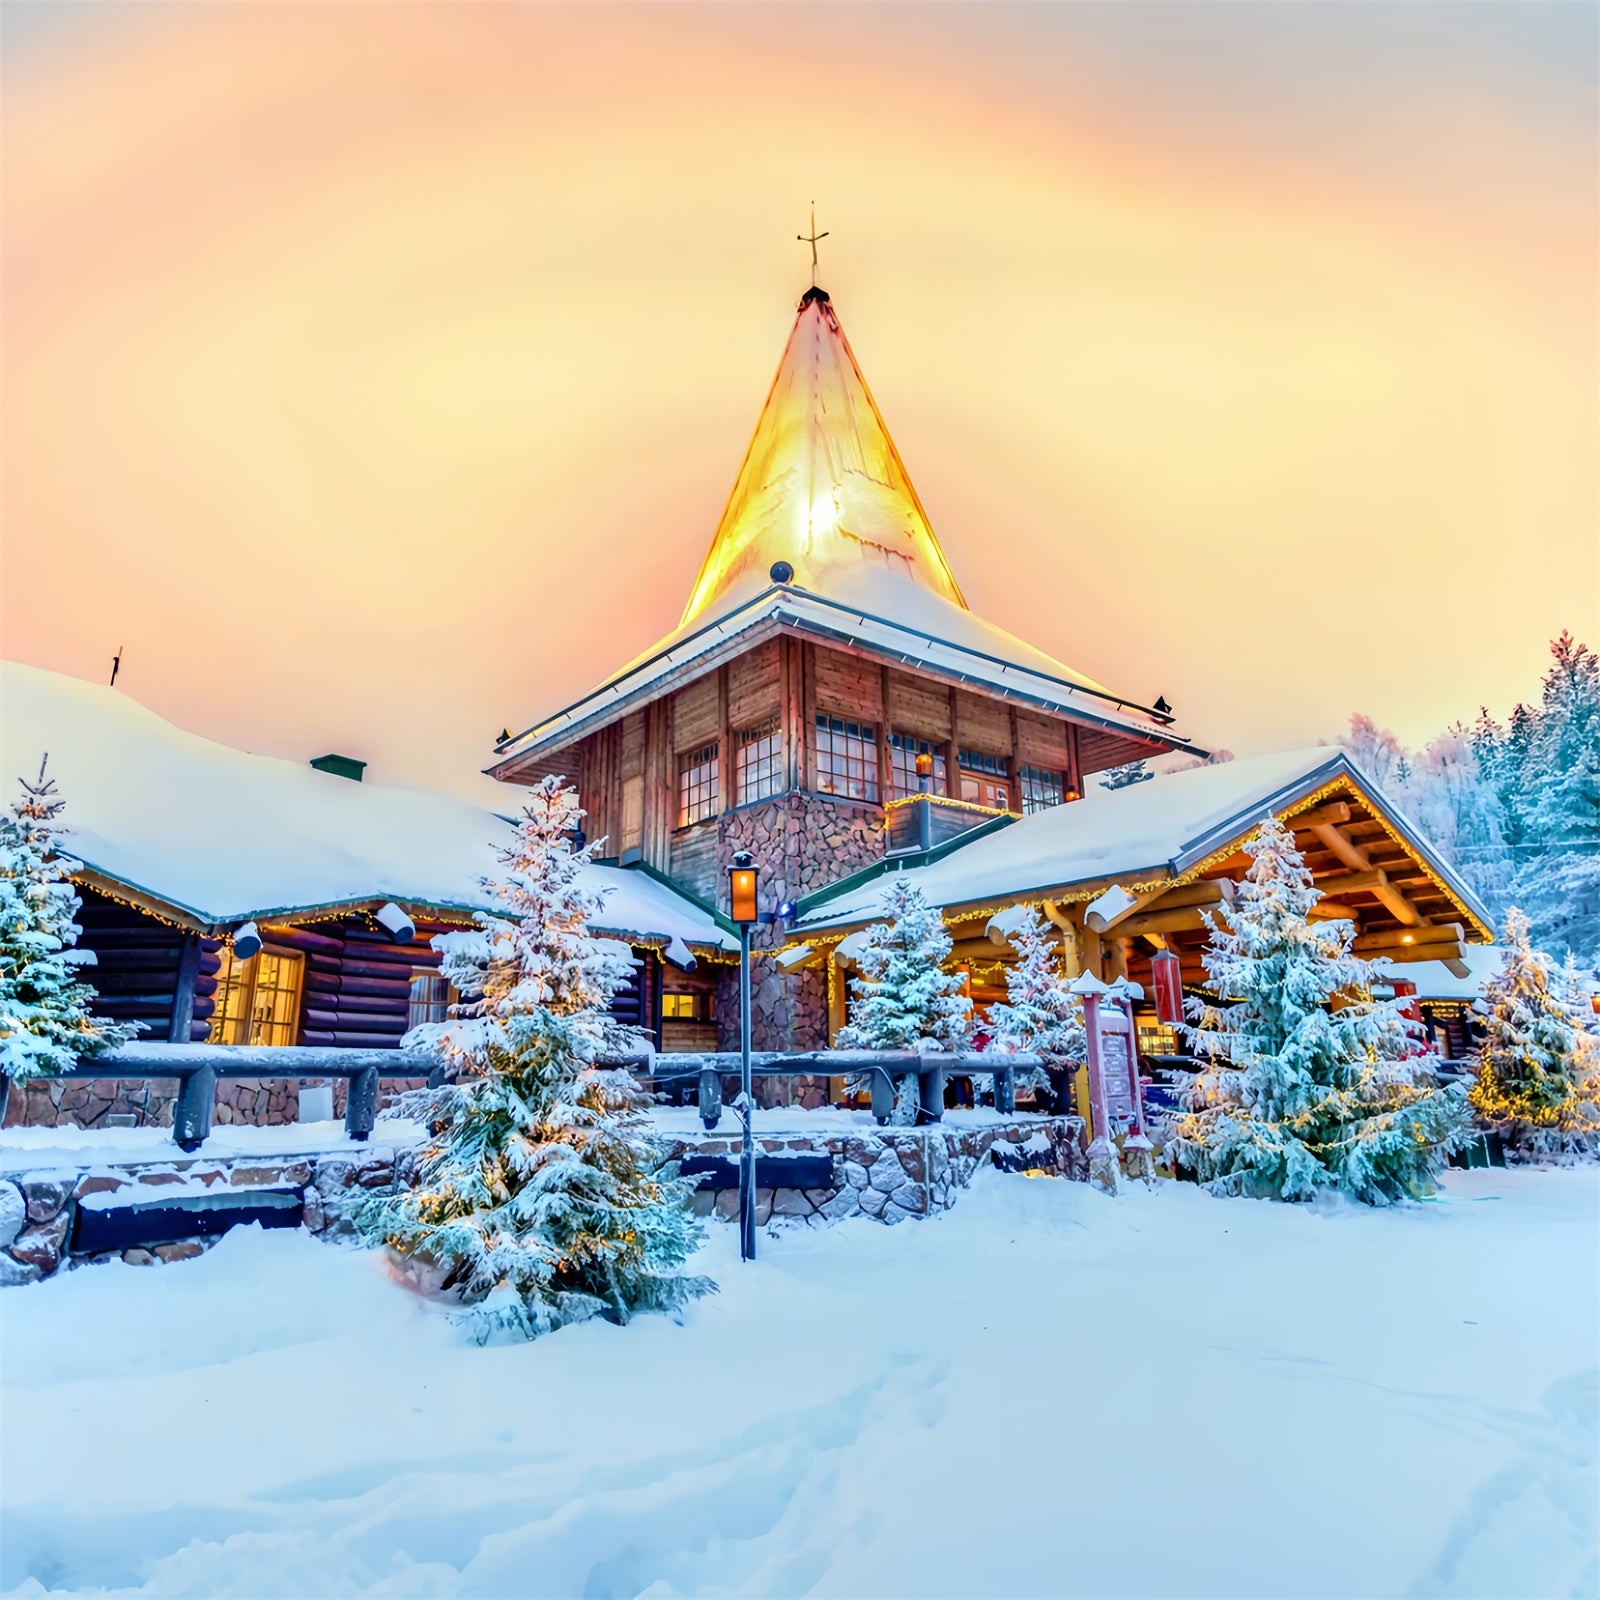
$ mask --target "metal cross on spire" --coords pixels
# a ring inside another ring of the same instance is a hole
[[[817,233],[815,226],[815,209],[813,200],[810,212],[810,235],[797,235],[797,241],[809,243],[811,247],[812,271],[812,283],[816,286],[818,270],[818,255],[816,246],[820,239],[828,237],[828,232]]]

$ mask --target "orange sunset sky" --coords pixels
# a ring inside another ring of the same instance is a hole
[[[973,609],[1131,697],[1172,700],[1185,733],[1242,754],[1329,737],[1359,708],[1417,742],[1451,720],[1534,693],[1548,637],[1565,626],[1598,644],[1596,10],[1590,4],[586,7],[412,3],[9,5],[4,19],[0,641],[7,656],[102,681],[119,645],[126,692],[195,732],[295,758],[335,749],[371,760],[372,776],[466,787],[499,732],[566,703],[674,626],[739,464],[810,268],[796,236],[815,197],[826,286]]]

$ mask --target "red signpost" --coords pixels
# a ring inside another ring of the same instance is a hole
[[[1110,987],[1086,972],[1072,984],[1072,992],[1080,997],[1084,1012],[1087,1063],[1094,1137],[1088,1149],[1091,1178],[1109,1187],[1115,1186],[1118,1154],[1115,1138],[1122,1136],[1122,1152],[1128,1159],[1130,1175],[1146,1176],[1150,1172],[1152,1144],[1148,1138],[1138,1071],[1136,1039],[1132,1011],[1133,987],[1120,977]]]
[[[1158,1019],[1163,1025],[1174,1026],[1184,1020],[1180,960],[1172,951],[1164,950],[1155,953],[1151,959],[1153,988]]]

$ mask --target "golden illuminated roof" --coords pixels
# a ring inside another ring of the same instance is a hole
[[[795,582],[812,592],[829,592],[829,575],[847,578],[858,568],[881,569],[911,580],[964,610],[965,602],[851,350],[826,291],[814,287],[805,294],[750,445],[679,626],[686,625],[726,599],[744,598],[767,586],[773,563],[785,561],[795,570]]]

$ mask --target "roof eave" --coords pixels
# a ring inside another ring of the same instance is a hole
[[[627,713],[659,687],[665,672],[654,673],[629,690],[619,689],[624,679],[637,677],[711,631],[722,630],[746,613],[757,613],[730,631],[727,640],[745,642],[762,621],[850,644],[853,648],[957,682],[1131,737],[1145,739],[1165,749],[1204,758],[1209,751],[1170,731],[1170,726],[1151,707],[942,638],[932,632],[790,585],[772,585],[747,601],[632,666],[628,671],[500,746],[499,759],[484,771],[500,779],[542,751],[557,750]],[[929,646],[993,664],[1006,673],[1059,686],[1068,703],[1031,691],[1021,683],[998,683],[989,677],[928,663],[925,652],[898,652],[875,641],[866,641],[784,604],[791,600],[803,606],[812,605],[898,631]],[[683,662],[699,676],[721,662],[719,651],[710,649]],[[1084,699],[1107,701],[1129,717],[1097,710]],[[584,710],[603,696],[605,704]]]

